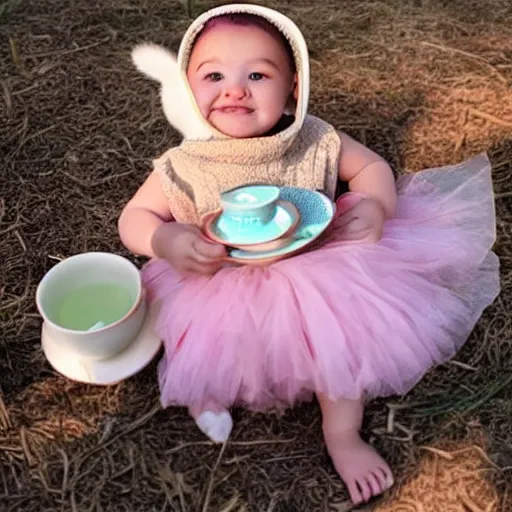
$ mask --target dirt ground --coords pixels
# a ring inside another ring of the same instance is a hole
[[[51,369],[40,348],[40,320],[33,300],[38,281],[59,259],[85,251],[104,250],[125,255],[140,265],[120,244],[115,223],[122,207],[150,170],[151,160],[180,140],[163,119],[156,86],[137,73],[130,62],[130,49],[137,43],[151,40],[176,50],[190,19],[183,4],[169,0],[0,0],[0,405],[0,511],[86,511],[339,512],[351,509],[347,497],[322,445],[319,410],[315,403],[302,405],[281,416],[236,410],[233,438],[224,448],[207,443],[183,410],[159,408],[155,361],[141,373],[115,386],[99,387],[71,382]],[[492,161],[498,218],[496,251],[502,264],[502,294],[483,316],[470,339],[454,361],[434,370],[407,396],[373,402],[368,410],[364,434],[389,459],[398,481],[393,490],[364,509],[382,512],[506,512],[512,510],[512,119],[512,8],[509,0],[279,0],[264,2],[295,19],[310,44],[312,67],[311,111],[383,154],[399,173],[457,162],[485,150]],[[214,2],[196,1],[195,14]]]

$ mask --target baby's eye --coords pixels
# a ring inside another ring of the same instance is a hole
[[[263,73],[258,72],[254,72],[249,75],[249,79],[253,81],[257,81],[261,80],[266,77],[265,76]]]
[[[205,78],[210,81],[214,82],[218,82],[219,81],[223,78],[222,74],[218,72],[213,72],[211,73],[207,74]]]

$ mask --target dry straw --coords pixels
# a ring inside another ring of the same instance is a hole
[[[182,3],[168,0],[116,0],[96,2],[85,0],[9,0],[0,2],[0,509],[7,512],[78,511],[264,511],[273,512],[349,510],[346,493],[322,446],[320,413],[314,404],[301,406],[281,417],[236,411],[233,441],[218,448],[203,439],[183,410],[159,410],[154,364],[133,379],[108,389],[69,382],[52,371],[41,353],[34,292],[40,277],[59,259],[85,250],[107,250],[124,254],[115,229],[120,208],[146,176],[152,159],[179,140],[163,119],[156,88],[133,69],[128,55],[135,44],[149,39],[175,49],[190,20]],[[287,0],[263,2],[291,16],[303,30],[310,45],[312,68],[311,111],[383,154],[400,173],[451,163],[485,150],[493,162],[498,218],[498,253],[501,259],[503,294],[485,314],[455,362],[433,371],[405,398],[378,401],[370,406],[365,432],[391,462],[399,484],[392,495],[375,508],[383,512],[488,512],[512,510],[511,458],[512,264],[512,14],[509,0],[350,0]],[[197,0],[192,8],[197,12],[215,4]]]

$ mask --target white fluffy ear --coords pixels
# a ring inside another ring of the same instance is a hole
[[[149,77],[163,84],[167,80],[174,75],[179,77],[179,69],[175,55],[163,47],[155,44],[148,43],[139,45],[134,48],[132,52],[132,59],[137,69]]]
[[[170,124],[182,134],[186,139],[199,140],[205,140],[212,137],[212,132],[210,126],[202,117],[190,93],[184,83],[175,55],[163,47],[153,44],[140,44],[132,52],[132,59],[137,69],[149,77],[161,83],[161,99],[164,112]]]

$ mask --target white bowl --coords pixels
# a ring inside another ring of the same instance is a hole
[[[136,266],[125,258],[114,254],[102,252],[88,252],[70,257],[60,262],[47,272],[39,284],[36,293],[36,304],[45,324],[45,329],[55,343],[77,354],[77,357],[87,359],[103,359],[111,357],[128,347],[136,337],[144,321],[146,310],[146,305],[140,273]],[[123,287],[130,297],[131,307],[123,317],[114,322],[93,330],[76,330],[64,327],[58,323],[57,308],[65,296],[75,289],[88,285],[102,283],[115,284]]]

